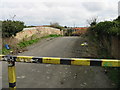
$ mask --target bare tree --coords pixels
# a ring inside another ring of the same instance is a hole
[[[97,24],[98,22],[98,17],[94,17],[92,18],[88,20],[87,19],[87,23],[91,26],[93,26]]]
[[[63,25],[62,27],[58,22],[51,23],[50,21],[50,26],[56,28],[60,29],[61,31],[63,29]]]
[[[14,20],[16,16],[17,15],[12,15],[14,16],[9,15],[11,20],[14,21]]]
[[[51,23],[50,21],[50,26],[56,27],[60,26],[58,22]]]

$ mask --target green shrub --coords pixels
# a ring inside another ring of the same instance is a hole
[[[98,48],[97,50],[97,53],[99,57],[97,58],[114,58],[111,56],[111,52],[110,50],[112,41],[111,43],[111,36],[120,37],[120,17],[115,20],[113,21],[107,21],[101,22],[95,25],[90,27],[88,30],[89,35],[90,39],[90,40],[95,39],[93,40],[94,44],[96,40]],[[120,79],[118,78],[120,75],[120,67],[119,69],[113,68],[106,68],[108,69],[108,73],[107,74],[111,80],[115,83],[116,83],[117,87],[120,87]],[[108,45],[106,45],[105,41],[107,41]],[[108,48],[109,46],[110,48]]]
[[[3,39],[5,37],[11,37],[13,34],[15,37],[16,33],[17,33],[23,30],[24,26],[25,28],[24,22],[18,21],[6,20],[7,21],[2,21],[2,35]]]
[[[97,36],[101,37],[99,36],[104,35],[109,35],[116,36],[120,36],[120,22],[116,21],[104,21],[106,22],[101,22],[96,25],[95,26],[90,28],[89,30],[97,34]]]

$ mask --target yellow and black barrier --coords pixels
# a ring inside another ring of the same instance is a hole
[[[16,77],[15,66],[15,62],[8,62],[8,74],[9,86],[10,90],[15,90],[16,88]]]
[[[15,90],[16,88],[16,79],[15,66],[15,62],[21,62],[32,63],[36,63],[51,64],[56,64],[69,65],[73,65],[88,66],[95,66],[110,67],[120,67],[120,60],[112,59],[92,59],[76,58],[63,58],[47,57],[42,57],[26,56],[12,56],[4,55],[0,55],[0,61],[7,61],[8,63],[8,75],[9,83],[9,87],[11,90]]]
[[[15,70],[16,72],[15,67],[15,63],[14,59],[10,56],[8,56],[0,55],[0,60],[4,60],[2,61],[6,60],[5,61],[7,60],[8,64],[8,75],[9,85],[9,89],[12,90],[16,90],[16,74]]]
[[[27,56],[9,56],[9,57],[13,59],[13,61],[18,62],[34,63],[38,63],[49,64],[56,64],[71,65],[78,65],[83,66],[81,65],[86,66],[95,66],[110,67],[120,67],[120,60],[112,59],[92,59],[78,58],[63,58],[49,57],[41,57]],[[0,55],[1,60],[6,61],[6,60],[8,56],[7,56],[3,55]]]

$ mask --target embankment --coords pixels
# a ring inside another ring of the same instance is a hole
[[[63,31],[62,30],[50,27],[33,27],[31,28],[24,28],[23,31],[20,32],[16,34],[16,36],[8,38],[4,38],[3,41],[3,45],[6,44],[12,45],[16,45],[18,43],[22,41],[30,40],[42,37],[53,34],[59,35],[63,35]]]

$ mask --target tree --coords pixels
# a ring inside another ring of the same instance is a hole
[[[67,26],[64,26],[64,28],[67,28]]]
[[[91,33],[96,33],[97,37],[101,38],[103,35],[108,36],[112,36],[110,35],[115,36],[120,36],[120,22],[117,21],[120,19],[117,19],[113,21],[106,21],[100,22],[93,27],[89,27],[91,28],[89,30],[93,32]]]
[[[23,30],[24,26],[25,28],[24,22],[19,21],[5,20],[6,21],[2,21],[2,36],[3,38],[7,37],[11,37],[13,34],[15,37],[16,33],[17,33]]]
[[[120,22],[120,16],[118,16],[118,18],[113,21],[117,21]]]
[[[56,22],[54,23],[50,23],[50,27],[58,28],[58,29],[62,30],[64,28],[60,25],[58,25],[60,24]]]
[[[93,26],[97,24],[98,22],[98,18],[97,17],[93,17],[95,18],[90,18],[92,19],[88,20],[87,21],[90,26]]]

